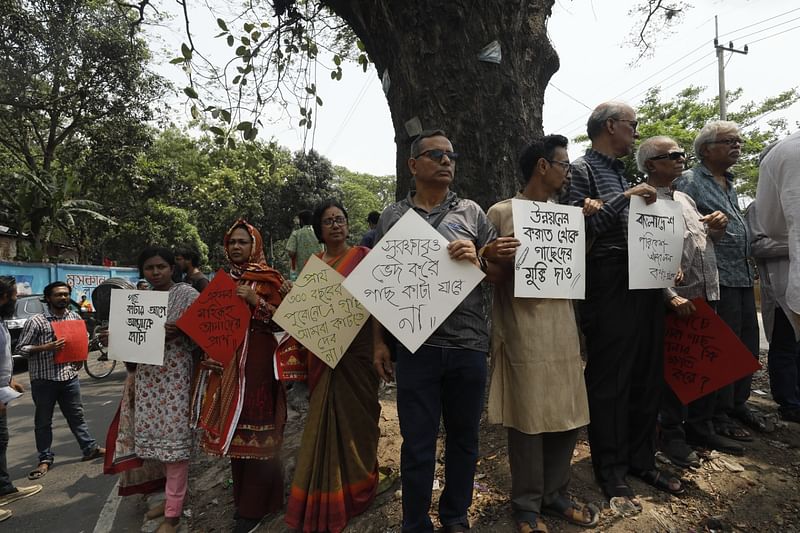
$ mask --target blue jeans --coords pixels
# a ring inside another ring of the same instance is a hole
[[[774,399],[779,405],[779,411],[790,411],[800,409],[800,346],[800,342],[796,341],[793,328],[782,309],[776,305],[772,338],[769,346],[768,365],[771,391]]]
[[[11,481],[8,469],[6,456],[9,440],[9,435],[7,419],[7,413],[4,409],[0,414],[0,495],[3,495],[12,492],[16,490]]]
[[[445,486],[439,501],[439,516],[443,526],[467,522],[467,511],[472,501],[473,481],[478,455],[479,428],[487,377],[487,352],[423,345],[413,355],[403,346],[398,344],[396,372],[397,384],[397,406],[401,433],[403,438],[401,450],[401,475],[403,498],[403,532],[433,532],[433,527],[429,513],[436,462],[436,446],[441,416],[446,430],[445,451]]]
[[[40,463],[53,464],[54,455],[51,449],[52,441],[52,421],[54,408],[57,403],[79,445],[84,456],[90,455],[99,445],[90,434],[84,418],[83,409],[81,400],[79,379],[76,377],[67,381],[31,380],[31,392],[35,407],[35,439]]]

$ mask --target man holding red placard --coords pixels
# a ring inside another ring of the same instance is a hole
[[[35,405],[35,437],[38,454],[38,466],[27,475],[30,480],[39,479],[47,473],[54,460],[54,454],[51,449],[52,439],[52,419],[54,407],[57,402],[79,444],[85,461],[101,457],[105,452],[91,435],[84,418],[80,392],[80,385],[76,365],[71,362],[57,363],[56,354],[64,349],[68,342],[64,339],[56,339],[53,324],[64,321],[75,320],[81,321],[81,316],[68,309],[70,298],[70,287],[62,281],[57,281],[45,286],[44,294],[47,305],[43,313],[31,317],[26,323],[18,342],[21,351],[28,356],[32,398]]]
[[[638,169],[647,175],[647,183],[656,188],[659,199],[675,200],[681,206],[685,230],[681,265],[682,279],[677,287],[664,290],[668,307],[680,317],[685,318],[695,313],[695,307],[691,300],[701,297],[714,307],[719,299],[719,278],[714,243],[724,235],[728,220],[720,210],[704,216],[700,214],[694,201],[686,194],[671,189],[672,182],[682,174],[686,159],[686,154],[673,138],[662,136],[647,138],[641,143],[636,155]],[[700,459],[688,443],[741,456],[746,449],[740,444],[715,433],[712,420],[714,413],[716,394],[712,392],[684,406],[673,390],[667,388],[663,394],[659,414],[660,421],[659,444],[661,450],[674,465],[682,467],[700,467]]]

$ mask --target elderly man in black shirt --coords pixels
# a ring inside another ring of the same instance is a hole
[[[592,145],[584,156],[574,161],[568,197],[569,203],[580,206],[589,198],[599,198],[604,202],[599,212],[585,218],[590,245],[587,257],[586,299],[580,309],[581,325],[586,338],[587,362],[585,373],[590,412],[589,438],[595,476],[605,495],[631,511],[642,509],[625,477],[630,473],[661,490],[676,494],[684,490],[679,480],[667,476],[656,469],[654,461],[654,437],[663,377],[663,345],[664,305],[661,289],[633,290],[628,289],[627,227],[630,198],[636,194],[649,203],[656,201],[656,190],[645,183],[630,188],[623,174],[625,165],[617,158],[629,155],[638,136],[636,114],[630,106],[615,102],[600,104],[590,115],[586,128]]]

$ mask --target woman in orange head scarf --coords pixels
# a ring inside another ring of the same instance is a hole
[[[229,364],[225,367],[210,359],[205,360],[198,380],[196,404],[200,408],[197,425],[206,430],[201,444],[208,453],[231,457],[233,487],[237,524],[235,531],[249,531],[267,514],[277,511],[283,506],[283,471],[279,456],[286,419],[286,392],[283,384],[274,377],[273,356],[277,343],[273,332],[281,329],[272,322],[272,315],[282,299],[281,289],[284,281],[279,272],[268,266],[265,261],[262,238],[258,230],[243,219],[238,219],[223,238],[226,256],[230,264],[230,275],[238,284],[236,294],[247,302],[252,312],[249,329],[241,346]]]

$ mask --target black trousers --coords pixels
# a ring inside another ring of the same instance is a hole
[[[663,339],[665,306],[661,289],[628,290],[627,257],[615,257],[589,260],[587,266],[587,297],[581,308],[582,326],[587,346],[587,364],[585,373],[591,420],[588,433],[595,476],[607,496],[615,494],[614,488],[625,482],[625,476],[630,469],[647,470],[654,468],[655,431],[663,383]]]

